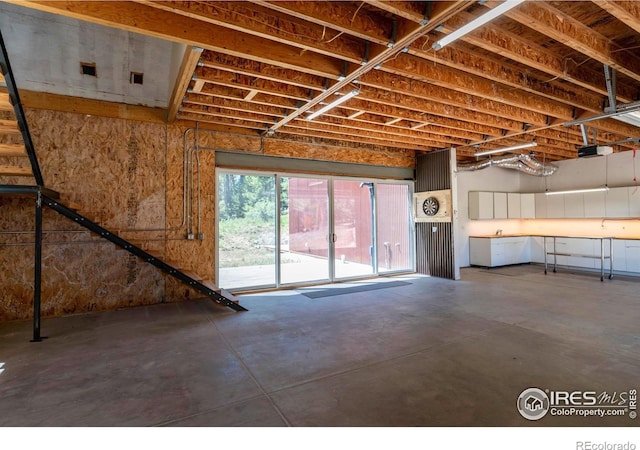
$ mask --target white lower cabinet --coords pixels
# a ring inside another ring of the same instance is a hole
[[[470,237],[470,264],[478,266],[495,267],[533,262],[542,264],[545,260],[545,250],[548,254],[547,263],[553,266],[555,260],[558,266],[567,266],[599,270],[600,264],[599,256],[601,249],[601,241],[597,239],[573,238],[557,237],[554,250],[553,237],[546,237],[546,250],[544,244],[545,238],[538,236],[498,236],[494,237]],[[633,274],[640,274],[640,240],[613,239],[612,243],[613,255],[613,270],[617,272],[627,272]],[[608,240],[604,240],[604,256],[609,256],[610,252]],[[609,260],[605,259],[605,271],[609,270]],[[561,253],[553,256],[552,253]]]
[[[640,273],[640,240],[623,240],[624,245],[625,249],[623,254],[625,259],[625,267],[627,272],[633,272]],[[614,252],[614,263],[616,259],[615,249]]]
[[[531,254],[530,237],[512,237],[470,238],[470,264],[475,265],[489,267],[494,267],[514,264],[527,263],[531,261]]]

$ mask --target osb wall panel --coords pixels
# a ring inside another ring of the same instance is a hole
[[[214,225],[215,193],[215,154],[210,151],[202,151],[197,154],[200,162],[200,201],[201,209],[200,228],[198,228],[197,213],[197,190],[190,190],[194,200],[192,229],[196,238],[201,232],[203,239],[185,240],[187,229],[181,228],[167,233],[166,256],[169,261],[179,263],[180,267],[195,273],[205,280],[214,280],[215,268],[215,229]],[[169,141],[167,157],[167,227],[176,228],[181,224],[183,216],[183,184],[184,138],[187,128],[175,127],[170,129],[168,137]],[[175,301],[198,297],[203,295],[170,278],[166,281],[166,301]],[[187,152],[196,149],[196,135],[191,130],[187,135]],[[196,182],[196,158],[194,154],[191,172],[194,182]],[[198,133],[199,139],[204,134]],[[203,146],[201,141],[198,146]]]
[[[98,221],[105,227],[115,229],[164,227],[164,179],[166,142],[164,126],[155,124],[49,111],[29,110],[27,115],[46,185],[59,192],[67,199],[82,205],[82,213]]]
[[[264,155],[309,159],[341,162],[365,164],[396,167],[414,167],[415,163],[414,152],[410,150],[404,151],[386,151],[358,149],[309,144],[276,140],[265,140],[264,147]]]
[[[393,167],[415,167],[415,150],[398,150],[379,148],[374,148],[370,146],[358,148],[348,146],[326,145],[288,140],[266,138],[263,142],[257,137],[233,135],[226,133],[214,132],[202,130],[198,133],[198,142],[201,147],[212,148],[225,151],[235,151],[281,157],[352,163],[366,164]]]
[[[27,115],[46,185],[62,194],[63,198],[79,204],[81,213],[113,230],[164,229],[165,223],[166,127],[162,125],[48,111],[28,110]],[[43,249],[43,268],[42,311],[45,316],[69,314],[159,302],[165,299],[165,280],[160,271],[84,230],[51,210],[44,209],[43,229],[57,231],[45,233]],[[15,234],[16,231],[32,232],[34,228],[33,199],[13,199],[1,198],[0,203],[0,285],[0,320],[31,318],[33,293],[33,233]],[[153,238],[149,245],[164,253],[164,232],[126,231],[127,237]]]
[[[199,151],[201,220],[198,228],[195,202],[192,226],[196,239],[187,241],[183,197],[183,140],[186,127],[39,110],[28,110],[27,115],[46,185],[62,194],[63,199],[80,205],[80,212],[152,252],[205,279],[213,280],[215,272],[215,152],[207,150]],[[203,297],[199,293],[164,275],[158,270],[95,236],[54,212],[44,209],[44,224],[45,234],[43,250],[43,315],[52,316]],[[31,318],[33,293],[33,246],[34,210],[33,199],[0,198],[0,321]],[[414,152],[316,145],[308,143],[273,140],[202,131],[198,135],[197,146],[286,157],[361,163],[401,167],[413,167]],[[187,140],[189,150],[196,147],[195,133],[190,133]],[[190,191],[195,201],[198,192]],[[191,169],[195,181],[195,164]]]

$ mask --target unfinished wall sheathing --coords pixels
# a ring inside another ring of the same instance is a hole
[[[256,137],[204,131],[188,134],[187,150],[199,148],[201,221],[197,222],[197,189],[190,190],[194,200],[191,226],[195,239],[187,239],[188,217],[183,215],[183,141],[187,125],[169,125],[62,112],[28,109],[27,116],[47,187],[62,193],[62,202],[77,204],[79,212],[168,261],[205,279],[215,279],[215,153],[212,149],[253,153],[274,156],[411,168],[415,163],[413,151],[387,151],[376,148],[353,148],[337,145],[321,145],[272,139],[261,140]],[[44,229],[58,231],[45,234],[43,250],[43,316],[54,316],[203,297],[196,292],[52,211],[44,208]],[[33,246],[34,210],[33,199],[0,198],[0,321],[31,318],[33,290]],[[191,172],[196,182],[195,157]]]
[[[145,123],[39,110],[28,110],[27,117],[47,186],[61,193],[63,201],[76,203],[81,213],[110,229],[117,230],[165,227],[165,140],[164,126]],[[145,264],[52,211],[44,208],[44,230],[58,230],[45,233],[43,251],[43,315],[51,316],[158,302],[164,295],[164,277],[153,267]],[[1,198],[0,202],[2,214],[0,241],[0,268],[2,287],[0,294],[0,320],[23,319],[30,317],[33,294],[33,233],[13,234],[34,229],[33,199],[15,199]],[[137,233],[123,232],[129,238]],[[160,241],[159,249],[164,251],[164,242]]]

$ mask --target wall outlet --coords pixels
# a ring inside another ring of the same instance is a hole
[[[197,235],[197,239],[200,240],[204,240],[205,236],[204,233],[198,233]]]
[[[193,233],[189,233],[186,235],[186,239],[189,240],[194,240],[195,236]]]

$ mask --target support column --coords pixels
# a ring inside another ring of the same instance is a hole
[[[30,342],[38,342],[42,341],[43,337],[41,337],[41,323],[40,319],[41,309],[41,283],[42,261],[42,194],[39,190],[36,195],[35,224],[35,245],[34,268],[34,300],[33,323],[33,338]]]

